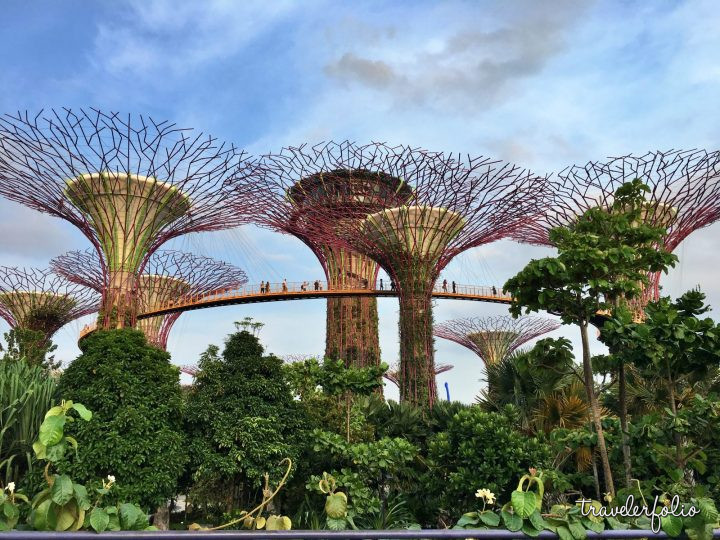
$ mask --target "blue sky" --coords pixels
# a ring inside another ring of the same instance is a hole
[[[386,2],[184,1],[177,0],[28,2],[4,1],[0,26],[0,111],[83,106],[146,114],[207,132],[257,153],[330,138],[401,143],[438,150],[491,155],[547,172],[593,159],[654,149],[720,148],[720,57],[719,17],[715,1],[563,1]],[[175,363],[193,363],[209,342],[220,343],[235,321],[248,315],[267,323],[260,336],[270,351],[283,355],[320,353],[324,347],[324,300],[220,308],[189,313],[180,318],[169,340]],[[248,227],[236,231],[191,236],[173,241],[171,246],[223,258],[244,268],[253,280],[314,280],[323,274],[310,252],[296,239]],[[0,264],[45,265],[53,255],[89,245],[69,224],[0,200]],[[518,271],[529,259],[550,251],[503,242],[469,251],[451,264],[445,275],[462,283],[498,284]],[[682,264],[664,280],[666,292],[676,295],[700,282],[714,305],[720,304],[720,289],[713,269],[719,265],[717,224],[695,233],[678,248]],[[455,343],[437,341],[437,361],[456,365],[438,383],[448,381],[454,398],[470,401],[482,386],[480,361]],[[397,302],[380,299],[381,344],[385,361],[394,362],[397,355]],[[436,304],[436,319],[501,313],[503,308],[474,303],[441,301]],[[68,361],[79,353],[74,343],[82,321],[67,326],[56,337],[59,358]],[[576,338],[576,329],[564,328],[554,334]]]

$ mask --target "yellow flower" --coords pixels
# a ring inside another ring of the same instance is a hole
[[[611,493],[609,492],[607,493],[605,493],[604,498],[605,501],[609,503],[610,502],[613,500],[613,497]]]
[[[489,504],[495,504],[495,495],[488,489],[483,488],[477,490],[475,495],[477,498],[481,498]]]

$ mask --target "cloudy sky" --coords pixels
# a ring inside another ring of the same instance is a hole
[[[4,1],[0,29],[0,113],[56,107],[92,106],[114,111],[143,113],[210,133],[256,153],[327,139],[378,141],[503,158],[544,173],[605,156],[659,149],[720,148],[720,37],[716,1],[476,1],[460,2],[190,1],[173,0],[29,2]],[[171,334],[169,348],[175,364],[194,363],[209,343],[220,344],[234,322],[248,315],[267,324],[260,335],[267,348],[278,355],[320,353],[324,350],[325,300],[220,307],[184,314]],[[224,233],[193,235],[173,241],[170,246],[219,257],[245,268],[252,280],[315,280],[323,275],[308,248],[293,238],[248,227]],[[0,265],[45,266],[50,258],[67,250],[88,247],[88,241],[67,223],[0,200]],[[678,248],[681,264],[664,280],[665,292],[675,295],[700,283],[714,306],[720,304],[718,224],[696,232]],[[462,283],[500,284],[532,259],[550,251],[501,241],[469,252],[452,262],[444,276]],[[453,398],[470,402],[482,386],[480,360],[457,344],[437,341],[437,362],[455,364],[455,369],[439,377],[439,386],[448,381]],[[392,364],[397,358],[397,301],[380,299],[382,359]],[[502,307],[469,302],[437,301],[436,319],[503,313]],[[57,334],[58,357],[68,362],[79,353],[74,341],[84,320],[70,324]],[[574,327],[555,332],[577,341]]]

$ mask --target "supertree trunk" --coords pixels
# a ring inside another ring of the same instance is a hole
[[[335,359],[343,359],[348,367],[364,367],[380,365],[380,355],[377,304],[376,298],[354,297],[349,298],[329,298],[327,302],[326,339],[326,356]]]
[[[132,272],[121,270],[108,272],[108,287],[104,295],[102,306],[98,316],[98,326],[107,329],[118,329],[128,327],[132,328],[136,325],[138,310],[137,283],[136,275]]]
[[[418,279],[412,279],[405,283],[399,281],[400,293],[400,314],[399,323],[400,345],[400,401],[428,407],[433,405],[437,395],[435,371],[432,304],[431,296],[432,288]]]
[[[377,299],[368,297],[342,297],[328,299],[327,304],[326,337],[326,357],[344,360],[347,367],[363,367],[380,365],[380,355],[377,306]],[[326,247],[322,250],[330,289],[373,289],[378,271],[378,265],[369,258],[348,249]]]

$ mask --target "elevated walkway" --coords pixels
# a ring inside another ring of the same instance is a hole
[[[383,288],[361,288],[349,289],[328,288],[328,284],[323,281],[313,282],[271,283],[265,292],[261,292],[259,284],[249,285],[236,289],[220,290],[200,295],[191,295],[183,296],[138,315],[139,319],[167,314],[227,305],[324,298],[365,296],[372,297],[397,297],[397,291],[390,288],[389,283],[384,283]],[[450,282],[444,288],[441,281],[435,287],[432,293],[432,298],[477,301],[510,304],[511,296],[500,291],[500,287],[457,284],[454,289]],[[79,340],[96,329],[95,323],[84,327],[80,332]]]

